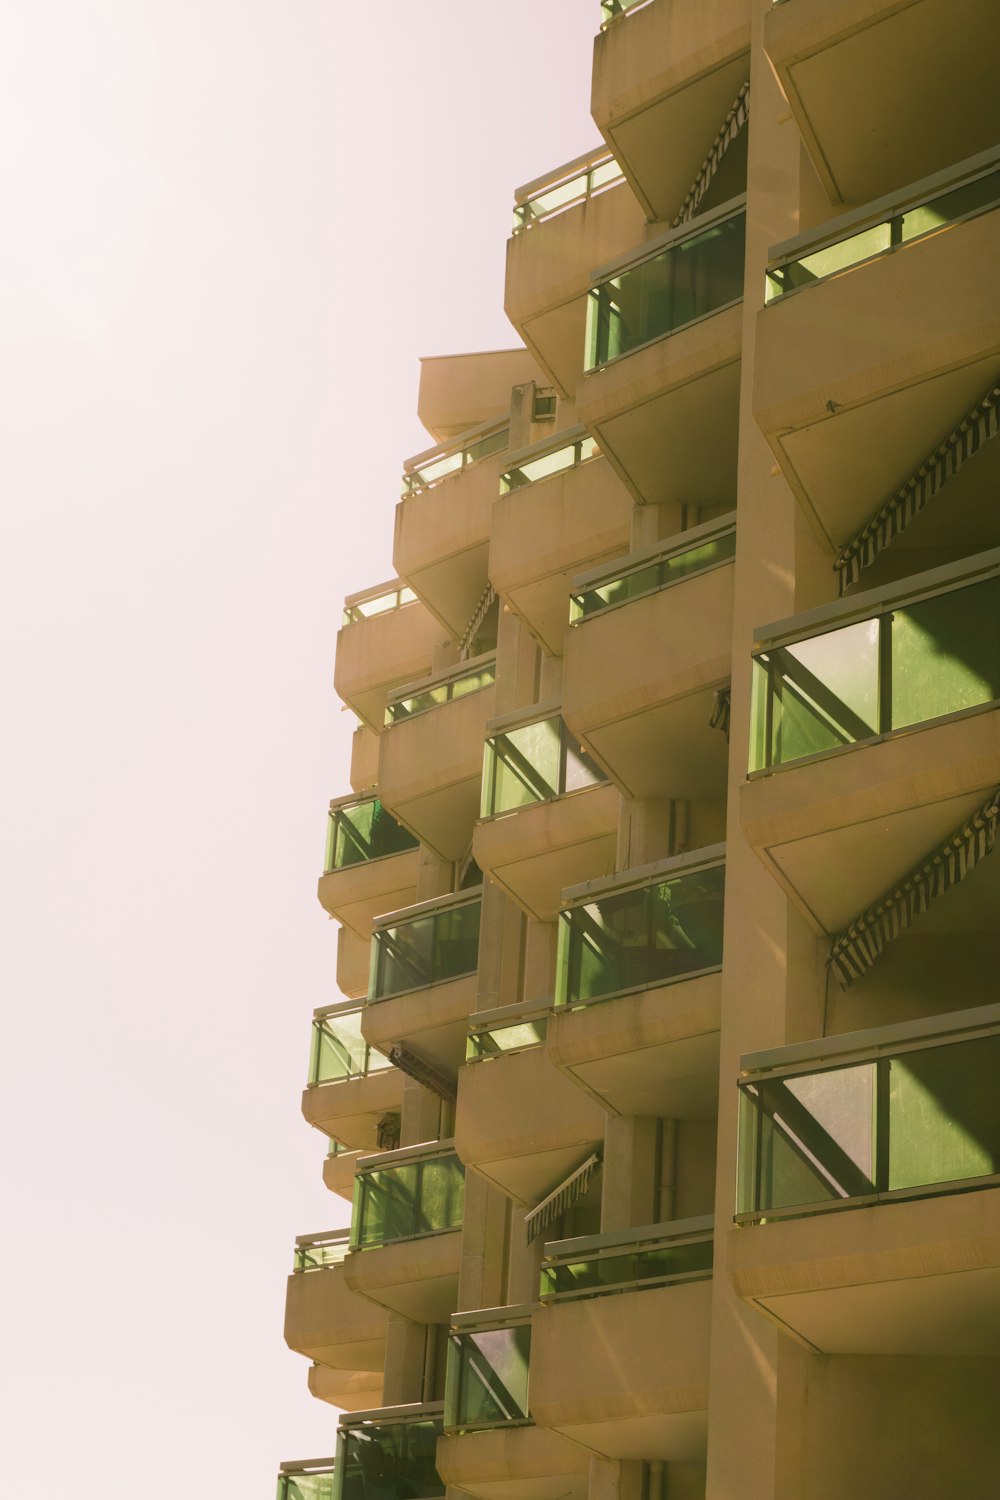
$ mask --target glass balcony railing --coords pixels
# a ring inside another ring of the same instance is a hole
[[[417,909],[413,916],[405,916],[374,930],[368,1001],[375,1002],[413,990],[476,973],[478,956],[481,895],[477,891],[470,899],[428,911]]]
[[[329,872],[418,848],[419,842],[410,831],[398,823],[376,798],[371,797],[330,806],[324,871]]]
[[[591,288],[588,294],[585,370],[592,370],[740,300],[743,294],[745,222],[745,209],[741,207],[699,229],[686,226],[685,236]]]
[[[759,771],[870,740],[888,733],[993,702],[1000,697],[1000,560],[993,577],[895,603],[798,639],[784,639],[754,655],[750,771]]]
[[[721,527],[698,527],[698,539],[674,538],[652,556],[646,555],[640,560],[619,559],[616,564],[604,568],[596,575],[583,575],[587,585],[570,594],[570,622],[575,623],[594,614],[661,590],[692,576],[733,560],[735,556],[736,534],[734,520]]]
[[[337,1006],[321,1008],[314,1013],[313,1019],[308,1083],[310,1087],[364,1077],[392,1066],[389,1060],[376,1050],[369,1047],[361,1033],[361,1023],[364,1007],[347,1002]]]
[[[335,1487],[332,1500],[420,1500],[424,1497],[445,1496],[445,1487],[436,1470],[436,1444],[443,1431],[442,1409],[438,1407],[386,1409],[384,1413],[367,1413],[362,1420],[357,1413],[342,1422],[338,1433]]]
[[[392,1153],[393,1162],[380,1157],[373,1166],[358,1165],[356,1170],[350,1248],[365,1249],[393,1242],[443,1233],[461,1227],[464,1201],[464,1167],[452,1150],[429,1155],[426,1148],[404,1148],[403,1152]]]
[[[276,1500],[333,1500],[335,1480],[335,1464],[333,1459],[322,1459],[309,1462],[282,1465],[278,1475]]]
[[[618,17],[627,13],[635,8],[649,4],[652,0],[601,0],[601,30],[605,29],[608,25]]]
[[[356,623],[384,614],[393,612],[408,604],[417,602],[417,594],[408,586],[398,582],[391,585],[380,585],[373,589],[357,593],[345,600],[343,615],[343,622],[345,626]]]
[[[477,658],[473,663],[463,663],[425,685],[411,684],[387,703],[385,722],[387,726],[394,724],[491,686],[496,680],[495,658]]]
[[[621,168],[610,153],[601,153],[597,156],[578,158],[546,179],[537,181],[518,193],[514,209],[513,234],[518,234],[533,224],[551,217],[592,197],[605,188],[624,179]]]
[[[926,1196],[993,1184],[1000,1173],[1000,1114],[996,1107],[996,1081],[1000,1067],[1000,1009],[990,1006],[988,1022],[977,1029],[968,1024],[977,1012],[964,1012],[965,1030],[912,1040],[913,1025],[870,1034],[868,1047],[860,1047],[860,1037],[833,1039],[824,1045],[830,1056],[813,1064],[781,1065],[782,1052],[801,1055],[803,1047],[779,1049],[765,1058],[747,1058],[740,1082],[738,1217],[745,1220],[803,1215],[825,1210],[856,1208],[901,1197]]]
[[[908,201],[897,211],[844,233],[836,233],[805,254],[794,252],[777,260],[767,269],[765,301],[769,303],[921,238],[946,226],[1000,206],[1000,166],[994,161],[965,180],[921,201]]]
[[[485,742],[481,808],[481,817],[485,818],[584,789],[607,780],[606,776],[579,744],[558,715],[490,736]]]
[[[482,1013],[472,1018],[467,1039],[466,1062],[473,1062],[539,1046],[545,1041],[550,1006],[547,1002],[541,1006],[509,1006]]]
[[[540,1300],[544,1303],[575,1300],[706,1279],[713,1274],[713,1220],[709,1217],[649,1226],[624,1232],[618,1231],[546,1244],[541,1271]]]
[[[565,432],[557,446],[547,446],[540,454],[531,449],[523,462],[504,471],[500,477],[498,493],[502,496],[542,481],[557,474],[566,472],[600,455],[600,450],[595,439],[582,431],[567,442]]]
[[[459,1432],[530,1423],[528,1392],[531,1333],[530,1307],[497,1309],[453,1316],[448,1345],[444,1423],[447,1431]]]
[[[349,1251],[349,1230],[342,1230],[323,1234],[297,1237],[295,1244],[294,1261],[294,1273],[306,1273],[325,1269],[341,1264]]]
[[[436,452],[421,462],[407,468],[402,481],[402,498],[432,488],[446,478],[506,448],[509,441],[509,429],[504,427],[442,452]]]
[[[722,857],[686,872],[674,867],[641,884],[621,889],[615,887],[559,913],[556,1005],[581,1005],[633,990],[674,981],[719,968],[722,961],[725,864]]]

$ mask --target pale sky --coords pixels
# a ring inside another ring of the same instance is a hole
[[[278,1460],[333,1453],[336,1413],[307,1395],[307,1362],[282,1344],[283,1289],[295,1234],[346,1225],[350,1209],[321,1186],[323,1143],[298,1114],[312,1008],[335,1000],[335,930],[315,901],[328,797],[347,792],[351,721],[331,692],[335,639],[343,594],[391,576],[392,523],[402,459],[430,443],[414,416],[419,355],[513,345],[501,308],[504,249],[514,188],[598,143],[587,105],[598,0],[339,3],[324,0],[9,0],[0,11],[0,211],[3,725],[3,1223],[0,1484],[7,1495],[57,1490],[87,1500],[122,1492],[165,1500],[202,1489],[270,1500]]]

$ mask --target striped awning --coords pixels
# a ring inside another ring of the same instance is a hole
[[[398,1069],[421,1084],[430,1091],[443,1099],[452,1100],[456,1097],[457,1091],[456,1085],[449,1077],[415,1054],[404,1043],[396,1042],[391,1047],[387,1055],[391,1063]]]
[[[709,720],[709,727],[722,730],[728,743],[730,735],[731,705],[731,687],[727,686],[714,690],[713,699],[713,710]]]
[[[465,660],[469,658],[476,637],[493,603],[497,597],[496,591],[491,581],[487,583],[460,641],[459,652],[459,660]]]
[[[749,113],[749,92],[750,86],[749,81],[744,84],[730,109],[712,146],[697,174],[671,227],[676,227],[689,221],[696,213],[729,148],[747,122]]]
[[[951,477],[1000,430],[1000,385],[994,384],[942,443],[843,549],[833,565],[839,574],[840,592],[858,580],[861,573],[925,507]]]
[[[526,1240],[528,1245],[586,1192],[601,1160],[600,1150],[593,1153],[568,1177],[533,1209],[525,1217]]]
[[[1000,808],[1000,788],[997,788],[979,810],[889,892],[871,906],[835,938],[826,962],[844,990],[871,968],[889,943],[894,940],[920,915],[927,910],[931,900],[962,881],[995,846]]]

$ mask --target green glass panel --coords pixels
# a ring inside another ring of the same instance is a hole
[[[412,1500],[444,1494],[445,1487],[435,1468],[436,1445],[443,1425],[440,1419],[419,1422],[373,1425],[345,1430],[338,1453],[336,1500]]]
[[[1000,1038],[996,1036],[913,1052],[889,1061],[889,1189],[901,1189],[1000,1173],[1000,1112],[997,1108],[997,1079],[1000,1074]]]
[[[894,729],[991,701],[1000,695],[1000,578],[959,589],[899,609],[891,616],[891,724]]]
[[[760,1111],[760,1209],[783,1208],[841,1198],[871,1195],[875,1190],[874,1092],[875,1064],[861,1065],[760,1083],[756,1086]]]
[[[409,830],[401,826],[383,806],[377,798],[356,805],[339,808],[331,814],[334,835],[332,843],[332,863],[328,863],[327,869],[338,869],[416,848],[419,842]]]
[[[470,1034],[467,1045],[467,1056],[471,1058],[494,1056],[505,1052],[538,1045],[545,1040],[547,1028],[547,1018],[543,1016],[533,1020],[527,1020],[506,1026],[497,1025],[486,1031]]]
[[[995,203],[1000,194],[1000,172],[993,172],[972,182],[966,183],[926,203],[908,211],[901,216],[902,226],[901,238],[905,241],[976,212]]]
[[[420,1190],[415,1233],[438,1232],[460,1226],[462,1221],[464,1198],[464,1169],[456,1156],[422,1163],[420,1169]]]
[[[457,1390],[454,1407],[453,1426],[498,1425],[512,1421],[524,1421],[528,1416],[528,1385],[531,1327],[527,1324],[514,1327],[480,1331],[454,1336],[450,1339],[449,1362],[457,1365]]]
[[[309,1080],[311,1085],[364,1076],[391,1066],[387,1058],[380,1053],[369,1049],[361,1033],[362,1009],[358,1009],[341,1014],[314,1018]]]
[[[765,653],[770,675],[772,725],[771,764],[778,764],[876,735],[879,731],[879,620],[868,620]]]
[[[277,1490],[277,1500],[332,1500],[334,1481],[334,1471],[329,1471],[312,1474],[298,1473],[279,1474]]]
[[[673,1278],[682,1279],[711,1274],[713,1262],[713,1241],[709,1240],[623,1250],[621,1254],[609,1254],[543,1267],[541,1295],[557,1295],[568,1299],[639,1287],[644,1283],[661,1285]]]
[[[710,541],[653,561],[571,598],[571,619],[578,619],[646,595],[731,559],[735,554],[735,530]]]
[[[464,1200],[464,1168],[455,1156],[400,1165],[356,1173],[351,1245],[361,1248],[419,1235],[443,1232],[461,1226]]]

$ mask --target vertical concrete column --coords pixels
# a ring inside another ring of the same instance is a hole
[[[501,602],[498,624],[497,657],[497,678],[495,694],[495,714],[499,716],[538,702],[539,650],[530,634],[517,617]]]
[[[449,893],[452,889],[454,868],[451,862],[445,860],[428,847],[421,845],[418,866],[416,889],[416,903]]]
[[[524,957],[523,944],[525,919],[520,911],[495,885],[486,880],[483,888],[478,967],[477,1010],[488,1010],[501,1005],[515,1003],[520,999]]]
[[[508,1226],[511,1206],[506,1196],[477,1173],[466,1172],[461,1255],[457,1311],[466,1311],[504,1305],[506,1291]]]
[[[643,1500],[644,1464],[638,1460],[613,1460],[593,1456],[590,1460],[588,1490],[588,1500]]]
[[[414,1079],[405,1078],[403,1088],[400,1146],[410,1146],[434,1141],[440,1139],[441,1099]]]
[[[541,1233],[528,1245],[524,1223],[523,1210],[512,1204],[510,1220],[507,1293],[506,1302],[511,1305],[536,1302],[539,1294],[540,1280],[540,1270],[546,1235]]]
[[[608,1116],[605,1128],[604,1161],[601,1226],[602,1232],[625,1229],[655,1222],[657,1217],[657,1200],[660,1181],[659,1142],[659,1121],[653,1116]]]
[[[534,406],[535,386],[534,381],[512,386],[511,395],[509,435],[509,449],[515,451],[529,445],[532,440],[532,418]]]
[[[459,662],[459,647],[455,641],[448,639],[436,643],[432,649],[431,674],[445,671]]]
[[[677,533],[694,522],[688,519],[689,508],[678,502],[668,502],[661,504],[637,504],[632,511],[630,546],[633,552]]]
[[[552,656],[543,651],[540,655],[539,686],[538,701],[544,702],[553,699],[561,699],[563,668],[563,661],[561,657]]]
[[[524,1001],[541,1000],[550,1000],[554,992],[558,928],[558,922],[542,922],[527,920],[525,928],[524,955],[523,995]]]
[[[623,799],[620,805],[616,865],[620,871],[650,863],[671,854],[672,803],[670,799]]]
[[[393,1316],[388,1320],[386,1335],[383,1404],[389,1406],[418,1402],[423,1398],[428,1328],[401,1316]]]

